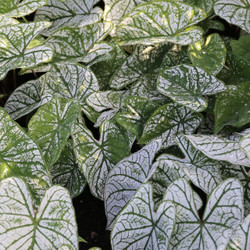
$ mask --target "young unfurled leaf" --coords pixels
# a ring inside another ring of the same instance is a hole
[[[107,219],[107,229],[111,229],[114,222],[115,218],[118,214],[132,197],[141,184],[145,182],[147,178],[154,169],[152,169],[152,163],[156,154],[161,146],[161,140],[155,140],[150,143],[137,152],[124,159],[117,164],[109,173],[105,187],[104,200],[105,204],[105,208]]]
[[[191,60],[193,65],[198,67],[204,70],[209,73],[214,75],[218,74],[220,70],[221,70],[225,63],[226,57],[226,48],[224,42],[220,36],[220,35],[216,34],[212,34],[207,37],[206,42],[202,43],[203,42],[199,41],[194,44],[189,46],[188,50],[188,54],[190,59]]]
[[[34,22],[32,23],[21,23],[13,25],[9,25],[0,27],[0,44],[4,42],[6,46],[0,46],[1,53],[0,54],[0,80],[4,78],[8,71],[12,69],[24,67],[31,67],[51,60],[53,55],[53,51],[47,46],[42,45],[27,49],[30,42],[37,36],[39,32],[45,28],[50,26],[50,22]]]
[[[152,186],[149,183],[143,184],[123,210],[118,215],[111,233],[111,243],[113,249],[160,249],[164,250],[168,249],[170,238],[172,234],[175,222],[175,208],[172,202],[164,201],[160,204],[159,208],[155,212],[152,194]]]
[[[185,179],[178,179],[170,185],[165,196],[164,200],[172,201],[175,205],[176,209],[176,221],[174,233],[170,241],[171,248],[176,249],[223,249],[227,246],[228,241],[234,230],[243,221],[243,211],[242,188],[240,182],[234,179],[228,179],[215,188],[209,197],[204,214],[202,219],[200,219],[195,205],[193,191]]]
[[[206,12],[196,7],[180,2],[157,0],[137,6],[129,15],[124,18],[118,26],[116,34],[120,40],[120,44],[142,44],[146,45],[157,44],[161,42],[167,42],[167,41],[179,44],[186,45],[193,43],[200,40],[203,32],[201,28],[194,25],[206,18]]]
[[[32,202],[32,197],[27,186],[23,180],[16,178],[9,178],[0,182],[0,249],[58,249],[63,244],[67,244],[74,249],[78,249],[77,226],[71,199],[67,190],[59,186],[54,186],[47,190],[37,211],[33,209]]]
[[[51,186],[51,183],[48,171],[39,148],[31,138],[22,130],[18,124],[12,121],[4,109],[0,108],[0,175],[0,180],[9,177],[19,177],[23,179],[28,184],[31,191],[36,204],[35,205],[39,204],[40,200],[44,193],[47,188]]]
[[[63,149],[70,135],[73,131],[76,120],[80,112],[80,106],[74,101],[61,98],[59,99],[53,99],[49,102],[39,108],[37,112],[31,119],[28,126],[29,128],[29,134],[38,144],[42,150],[43,154],[48,165],[50,167],[58,160]]]
[[[70,27],[82,27],[99,21],[102,15],[102,10],[98,7],[92,7],[100,0],[69,0],[65,1],[57,0],[49,0],[47,5],[43,7],[38,9],[35,16],[36,21],[44,20],[52,22],[52,26],[42,32],[43,35],[48,36],[52,34],[56,30],[67,26]]]
[[[240,56],[244,58],[249,62],[250,62],[250,35],[244,35],[239,38],[239,40],[232,40],[230,43],[230,45],[234,54]]]
[[[240,127],[250,122],[250,82],[246,82],[236,86],[228,86],[226,91],[217,95],[214,111],[215,115],[215,133],[218,133],[225,125],[229,125],[237,127]]]
[[[164,95],[168,96],[170,98],[174,101],[191,109],[196,112],[200,112],[206,109],[208,105],[205,97],[202,96],[207,95],[212,95],[225,90],[226,88],[223,82],[199,68],[187,65],[180,65],[175,67],[165,69],[160,71],[157,83],[157,90]]]

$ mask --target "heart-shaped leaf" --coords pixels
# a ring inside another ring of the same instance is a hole
[[[62,150],[66,144],[68,139],[70,135],[73,131],[76,120],[80,112],[80,106],[75,102],[71,100],[61,98],[59,99],[53,99],[38,109],[37,113],[33,116],[29,122],[28,126],[29,130],[29,134],[38,144],[42,150],[43,154],[48,165],[50,168],[59,158]]]
[[[78,249],[77,228],[73,206],[70,196],[67,190],[59,186],[54,186],[47,190],[41,202],[39,209],[35,211],[32,205],[32,197],[25,183],[21,179],[15,178],[9,178],[0,182],[0,249],[58,249],[63,244],[67,244],[74,249]]]
[[[208,36],[205,42],[203,44],[200,40],[194,44],[189,46],[188,50],[188,54],[191,61],[193,65],[198,67],[204,70],[209,73],[214,75],[218,74],[220,70],[221,70],[225,63],[226,57],[226,48],[224,42],[220,36],[220,35],[215,33]]]
[[[50,22],[34,22],[32,23],[21,23],[13,25],[9,25],[0,27],[0,43],[1,45],[5,44],[5,46],[1,46],[0,63],[0,80],[4,78],[8,71],[12,69],[24,67],[31,67],[37,65],[41,63],[50,61],[53,55],[53,51],[49,47],[42,45],[27,49],[30,42],[37,36],[39,32],[45,28],[50,26]]]
[[[149,175],[153,170],[152,165],[155,155],[161,146],[161,140],[155,140],[147,145],[142,148],[142,149],[119,162],[110,172],[106,181],[104,197],[106,215],[107,217],[107,229],[110,230],[114,222],[115,218],[118,214],[132,197],[136,191],[146,180]]]
[[[223,182],[217,187],[213,191],[209,196],[205,211],[202,219],[200,219],[195,205],[193,191],[185,179],[179,179],[171,184],[164,199],[174,202],[176,209],[176,223],[174,232],[170,242],[171,248],[176,249],[223,249],[225,248],[234,229],[242,222],[243,216],[242,186],[238,180],[233,179],[229,179]]]
[[[206,109],[208,105],[206,98],[202,95],[212,95],[225,90],[226,88],[223,82],[199,68],[187,65],[181,65],[174,67],[165,69],[160,71],[157,83],[157,90],[164,95],[168,96],[170,98],[174,101],[191,109],[196,112],[200,112]]]
[[[250,13],[250,4],[249,0],[216,0],[214,6],[214,10],[216,15],[218,15],[222,18],[231,23],[240,27],[248,32],[250,32],[250,21],[249,17]]]
[[[179,44],[186,45],[193,43],[200,40],[203,32],[201,28],[193,25],[196,24],[206,18],[206,12],[196,7],[180,2],[158,0],[152,2],[146,3],[136,7],[129,15],[125,17],[119,25],[116,34],[121,41],[120,44],[145,44],[143,45],[157,44],[161,42],[167,42],[167,41]]]
[[[155,213],[154,204],[152,197],[152,186],[149,184],[143,184],[135,194],[131,200],[120,213],[117,218],[111,233],[111,242],[113,250],[114,249],[167,249],[174,226],[175,222],[175,208],[172,202],[166,201],[162,202]]]
[[[244,58],[249,62],[250,62],[250,35],[244,35],[239,38],[239,40],[232,40],[230,43],[230,45],[234,54],[240,56]]]
[[[36,12],[35,19],[37,21],[44,20],[52,22],[52,26],[48,29],[44,30],[42,33],[43,35],[48,36],[52,34],[56,30],[67,26],[70,27],[82,27],[99,21],[103,13],[100,7],[92,7],[100,0],[69,0],[65,1],[57,0],[49,0],[47,5],[41,8]]]
[[[19,177],[25,180],[29,186],[36,203],[39,204],[40,200],[44,193],[47,188],[51,186],[51,183],[48,171],[39,148],[32,139],[28,136],[24,132],[17,123],[11,120],[9,116],[4,109],[0,108],[0,176],[0,180],[9,177]]]

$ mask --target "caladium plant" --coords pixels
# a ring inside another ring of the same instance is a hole
[[[0,99],[1,103],[0,114],[0,249],[87,249],[98,244],[87,244],[78,233],[78,228],[86,221],[80,220],[71,200],[81,195],[87,185],[92,195],[103,202],[107,222],[105,230],[110,231],[110,249],[162,249],[250,249],[250,52],[250,0],[244,0],[84,0],[0,0]]]

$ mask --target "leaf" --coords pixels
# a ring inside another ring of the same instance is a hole
[[[250,104],[250,81],[241,84],[237,86],[230,85],[232,86],[227,86],[227,90],[224,92],[217,95],[214,111],[215,115],[215,133],[218,133],[224,126],[229,125],[237,127],[242,127],[250,122],[250,114],[249,110]]]
[[[201,28],[194,25],[206,18],[206,13],[202,10],[196,7],[181,2],[177,2],[157,0],[155,1],[143,4],[134,8],[132,12],[122,20],[118,27],[116,34],[120,40],[120,44],[128,44],[132,45],[137,44],[142,44],[147,45],[156,44],[162,42],[170,42],[185,45],[196,42],[198,40],[200,40],[203,32]]]
[[[72,198],[74,198],[81,194],[85,188],[87,183],[83,175],[80,171],[80,169],[76,161],[73,150],[72,142],[70,140],[66,145],[62,151],[61,155],[57,162],[50,168],[51,177],[54,184],[58,184],[68,189],[70,193]]]
[[[163,201],[155,213],[154,209],[154,205],[152,197],[152,186],[146,183],[142,185],[138,191],[135,194],[131,200],[121,212],[118,216],[111,233],[111,243],[113,249],[167,249],[174,226],[175,222],[175,208],[172,202],[167,201]]]
[[[40,150],[33,140],[25,133],[18,124],[11,120],[9,116],[4,109],[0,108],[0,152],[0,180],[10,177],[19,177],[23,179],[28,184],[36,204],[40,204],[40,200],[44,193],[47,188],[51,186],[49,174],[42,156]]]
[[[241,149],[247,156],[250,161],[250,133],[242,137],[239,143]]]
[[[226,161],[232,164],[239,165],[247,166],[248,167],[250,163],[250,161],[246,156],[241,150],[238,142],[236,141],[231,140],[213,135],[185,135],[185,136],[191,143],[195,148],[199,150],[210,158],[221,161]]]
[[[143,133],[139,141],[140,144],[145,144],[159,136],[163,139],[164,143],[163,147],[168,147],[175,144],[175,138],[176,134],[180,133],[184,133],[189,134],[196,130],[200,123],[201,123],[202,117],[200,114],[195,114],[191,111],[185,107],[180,106],[174,103],[170,103],[162,106],[155,111],[151,116],[146,123],[144,127]]]
[[[161,146],[161,140],[155,140],[149,144],[145,146],[140,150],[132,154],[126,158],[120,161],[110,172],[107,178],[104,195],[105,208],[107,220],[107,225],[106,229],[109,230],[112,228],[115,218],[118,214],[132,197],[137,190],[146,180],[150,173],[154,171],[152,168],[152,163],[157,152]]]
[[[208,198],[208,200],[202,220],[199,218],[196,207],[194,203],[194,197],[192,189],[184,179],[179,179],[171,184],[164,199],[171,201],[175,204],[176,210],[176,219],[175,230],[170,242],[171,248],[176,249],[224,249],[233,231],[242,221],[243,206],[242,195],[242,187],[239,181],[234,179],[228,179],[215,188]]]
[[[210,13],[213,9],[214,2],[217,0],[184,0],[184,2],[194,5],[204,10],[206,13]]]
[[[29,122],[28,126],[29,130],[29,134],[38,144],[42,150],[45,159],[49,167],[50,167],[59,159],[61,152],[66,144],[68,139],[70,135],[73,131],[76,120],[80,112],[80,108],[78,104],[71,100],[64,99],[60,98],[61,99],[53,99],[49,102],[38,109],[37,113],[33,116]]]
[[[49,0],[47,5],[41,8],[36,12],[35,19],[37,21],[44,20],[52,22],[52,26],[41,33],[46,36],[50,36],[53,32],[60,28],[66,27],[66,26],[75,28],[78,27],[82,27],[99,21],[103,13],[100,7],[93,7],[99,0],[69,0],[65,1],[55,0]]]
[[[15,120],[27,114],[28,114],[37,108],[41,105],[41,84],[40,79],[36,79],[38,80],[31,80],[15,89],[13,93],[10,96],[5,104],[5,109],[9,114],[11,118]]]
[[[9,25],[0,27],[0,44],[5,43],[5,46],[0,46],[0,52],[1,50],[0,59],[0,80],[4,78],[9,70],[17,68],[26,67],[31,67],[37,65],[41,63],[50,61],[53,55],[53,51],[48,47],[43,45],[34,47],[28,50],[27,48],[29,44],[38,34],[41,30],[49,26],[51,24],[47,22],[35,22],[31,23],[22,23],[13,25]]]
[[[211,29],[217,30],[220,31],[225,31],[225,27],[224,24],[219,21],[215,20],[208,19],[204,21],[200,24],[200,25],[204,31],[204,33],[206,33]]]
[[[114,166],[116,164],[125,157],[129,155],[130,151],[130,142],[127,133],[119,126],[115,122],[111,121],[104,121],[100,128],[100,139],[101,140],[97,141],[92,134],[86,127],[84,124],[78,123],[76,125],[74,133],[72,134],[73,140],[74,151],[78,164],[80,165],[81,171],[84,175],[89,185],[91,191],[94,196],[100,199],[103,199],[104,191],[104,187],[108,174]]]
[[[205,110],[207,108],[208,104],[205,97],[202,95],[212,95],[225,90],[226,88],[223,82],[199,68],[187,65],[179,65],[174,67],[161,70],[158,78],[157,85],[157,90],[164,95],[167,96],[177,103],[185,106],[191,109],[196,112],[200,112]]]
[[[1,27],[3,26],[17,24],[19,23],[16,19],[3,15],[0,14],[0,23]]]
[[[250,231],[250,215],[248,215],[242,223],[243,224],[238,225],[236,229],[234,231],[232,235],[228,244],[227,249],[230,250],[228,249],[246,250],[250,248],[250,239],[249,235]]]
[[[250,13],[250,9],[249,8],[250,4],[249,0],[216,0],[214,6],[214,8],[215,14],[226,20],[228,22],[232,24],[236,25],[240,27],[248,32],[250,32],[250,21],[249,17]]]
[[[18,0],[1,0],[0,3],[1,8],[0,10],[0,14],[4,14],[5,16],[12,17],[22,17],[26,15],[30,14],[48,3],[48,0],[25,0],[21,2]]]
[[[232,49],[233,53],[234,54],[242,57],[248,61],[250,62],[250,35],[240,36],[239,40],[231,40],[230,45]]]
[[[188,54],[191,61],[193,65],[198,67],[213,75],[215,75],[219,73],[219,72],[223,67],[225,63],[226,57],[226,48],[224,42],[220,36],[220,35],[215,33],[208,36],[205,42],[198,41],[194,44],[189,46],[188,50]]]
[[[34,210],[32,206],[32,197],[25,183],[21,179],[15,178],[9,178],[0,182],[0,219],[1,223],[0,232],[0,249],[58,249],[63,244],[67,244],[74,249],[78,249],[77,232],[77,226],[72,202],[68,192],[63,188],[59,186],[54,186],[47,190],[42,200],[38,210]]]

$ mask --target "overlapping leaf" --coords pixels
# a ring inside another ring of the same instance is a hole
[[[167,41],[179,44],[186,45],[193,43],[200,40],[203,32],[201,28],[194,25],[206,18],[206,12],[196,7],[180,2],[156,0],[152,2],[146,3],[136,7],[119,25],[116,34],[119,38],[121,44],[146,44],[144,45],[156,44]]]
[[[102,15],[102,10],[98,7],[92,7],[100,0],[69,0],[65,1],[55,0],[49,0],[47,5],[41,8],[37,11],[35,16],[35,20],[44,20],[52,22],[52,26],[48,29],[42,32],[43,35],[48,36],[52,34],[56,29],[62,28],[66,26],[71,27],[82,27],[99,21]]]
[[[163,201],[155,213],[154,204],[152,197],[152,186],[149,184],[143,184],[131,200],[118,216],[111,233],[111,241],[113,249],[167,249],[175,222],[175,208],[172,202],[167,201]]]
[[[0,25],[3,26],[16,24],[20,23],[15,19],[4,15],[0,15]]]
[[[250,161],[250,133],[248,134],[247,134],[244,136],[242,138],[239,143],[240,145],[240,147],[242,150],[247,156]]]
[[[206,109],[208,105],[206,99],[203,95],[212,95],[225,90],[226,88],[223,82],[199,68],[187,65],[181,65],[174,67],[165,69],[160,71],[157,84],[157,90],[164,95],[168,96],[170,98],[174,101],[191,109],[196,112],[200,112]]]
[[[74,249],[78,249],[77,228],[74,211],[71,199],[67,190],[59,186],[54,186],[47,190],[37,211],[32,206],[32,197],[25,183],[21,179],[15,178],[9,178],[0,182],[0,249],[58,249],[63,244],[67,244]]]
[[[195,5],[196,6],[204,10],[205,10],[206,13],[208,13],[212,11],[213,9],[214,2],[217,0],[184,0],[184,2]]]
[[[234,54],[240,56],[241,56],[250,62],[250,35],[244,35],[239,38],[239,40],[232,40],[230,43],[230,45]]]
[[[44,156],[47,163],[49,167],[53,165],[59,158],[62,150],[67,142],[70,135],[73,131],[76,120],[80,112],[80,106],[75,102],[71,100],[61,98],[59,99],[52,99],[51,101],[39,108],[37,112],[31,119],[28,126],[29,128],[29,134],[38,144],[42,150]]]

